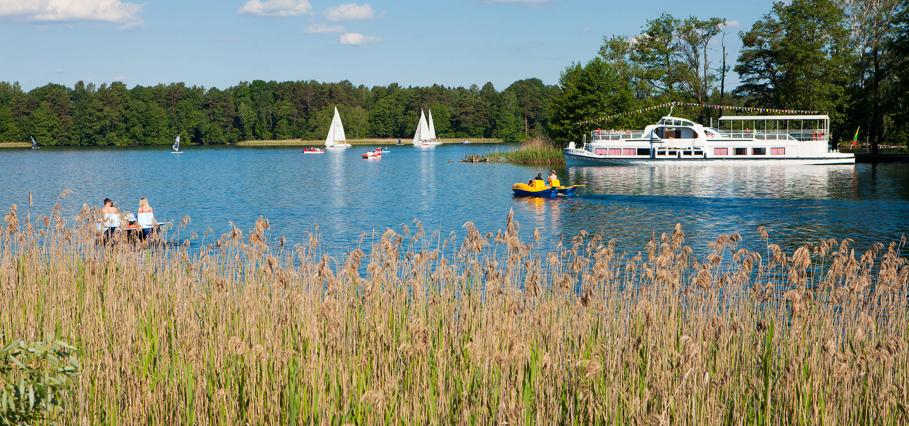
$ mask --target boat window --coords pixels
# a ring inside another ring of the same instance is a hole
[[[747,155],[747,148],[734,148],[734,155]]]
[[[637,155],[651,156],[650,155],[650,149],[648,148],[638,148],[637,151]]]
[[[633,148],[623,148],[623,155],[636,155],[636,150]]]
[[[608,149],[602,148],[597,148],[594,153],[597,155],[608,155]]]
[[[673,126],[669,128],[663,128],[661,134],[662,132],[661,138],[668,139],[674,139],[681,138],[681,131]]]
[[[686,156],[690,156],[694,153],[691,151],[683,151],[683,155]]]
[[[770,150],[770,154],[773,155],[785,155],[785,147],[778,147],[776,148],[771,148]]]
[[[695,156],[699,156],[703,154],[704,153],[700,150],[695,150],[694,153]]]
[[[608,148],[609,152],[608,156],[609,155],[622,155],[622,149],[620,148]]]
[[[752,151],[752,155],[766,155],[766,148],[753,148]]]
[[[728,148],[714,148],[714,155],[728,155]]]

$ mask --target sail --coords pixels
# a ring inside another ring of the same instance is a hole
[[[419,123],[415,132],[413,143],[416,144],[422,141],[428,140],[429,131],[426,119],[424,114],[421,109],[421,114]]]
[[[346,143],[346,139],[343,127],[339,113],[335,106],[334,114],[326,140],[325,145],[326,147],[330,147],[335,146],[337,142]]]
[[[30,134],[30,138],[34,148],[37,148],[38,146],[38,145],[32,136]]]
[[[433,140],[437,139],[431,112],[431,108],[429,111],[428,118],[428,140]]]
[[[179,151],[180,141],[180,136],[178,135],[175,140],[175,142],[172,147],[174,151]]]

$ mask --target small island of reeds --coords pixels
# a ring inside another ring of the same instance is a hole
[[[566,237],[555,251],[542,251],[537,235],[523,240],[510,213],[499,233],[482,235],[468,222],[462,236],[428,235],[420,222],[362,237],[360,247],[338,257],[324,253],[318,233],[293,248],[268,233],[268,220],[260,219],[253,230],[231,229],[223,235],[206,234],[164,244],[118,239],[103,244],[96,235],[97,212],[85,208],[74,220],[55,210],[30,222],[12,207],[0,229],[0,343],[42,341],[48,334],[74,347],[79,363],[57,408],[43,414],[44,421],[62,424],[624,424],[628,425],[825,424],[906,425],[909,400],[909,305],[904,241],[855,250],[849,240],[818,239],[789,252],[772,243],[763,228],[752,252],[738,234],[720,235],[704,254],[687,247],[681,227],[641,242],[640,252],[618,252],[609,236],[580,234]],[[11,361],[0,376],[1,390],[15,395],[21,374]],[[10,415],[12,406],[0,407],[0,417]]]
[[[533,138],[522,143],[514,149],[501,151],[497,150],[481,155],[467,155],[461,162],[506,162],[525,165],[565,165],[565,161],[562,149],[554,145],[550,140],[539,138]]]

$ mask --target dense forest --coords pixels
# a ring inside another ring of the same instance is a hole
[[[572,63],[563,71],[558,85],[547,85],[535,78],[517,81],[499,93],[490,82],[481,87],[405,87],[395,84],[370,88],[345,81],[339,83],[252,81],[222,90],[176,84],[128,88],[121,82],[97,86],[80,82],[71,88],[52,83],[25,93],[17,83],[0,82],[0,141],[26,141],[31,134],[43,145],[116,145],[169,144],[178,133],[191,143],[218,144],[259,139],[323,139],[335,106],[339,108],[349,138],[411,138],[421,110],[431,108],[438,135],[449,138],[498,138],[510,142],[541,135],[559,141],[577,140],[594,128],[641,128],[667,111],[658,111],[593,123],[583,122],[670,101],[818,111],[830,114],[835,140],[851,139],[856,130],[877,150],[879,144],[906,145],[909,138],[909,7],[904,0],[796,0],[775,3],[762,19],[737,34],[744,46],[736,58],[730,58],[726,46],[729,35],[725,19],[692,17],[682,20],[667,14],[645,22],[637,36],[606,36],[598,53],[587,63]],[[705,108],[673,112],[707,124],[723,112]],[[736,88],[726,87],[730,71],[738,74],[740,83]]]
[[[18,85],[0,82],[0,141],[27,141],[30,134],[44,145],[121,145],[170,144],[178,133],[191,143],[220,144],[236,141],[301,138],[305,140],[325,138],[335,105],[340,110],[348,138],[405,138],[413,135],[420,109],[431,109],[438,134],[443,137],[474,138],[499,138],[506,141],[515,141],[544,133],[547,100],[559,89],[544,85],[538,78],[517,81],[500,93],[491,85],[451,88],[441,86],[404,88],[396,84],[370,89],[344,81],[338,83],[253,81],[223,90],[175,84],[128,88],[121,81],[98,86],[78,82],[73,89],[57,84],[49,84],[24,93]]]

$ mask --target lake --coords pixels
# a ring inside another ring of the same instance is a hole
[[[909,228],[909,164],[858,164],[854,166],[713,166],[709,165],[555,168],[563,184],[583,184],[578,196],[552,199],[516,198],[509,187],[550,169],[506,164],[477,164],[456,162],[467,155],[513,148],[507,145],[449,144],[437,147],[389,146],[391,152],[379,160],[361,160],[365,147],[304,155],[299,147],[186,146],[183,154],[170,154],[168,147],[3,149],[0,153],[0,209],[17,203],[20,217],[25,218],[29,191],[33,193],[32,217],[49,212],[64,188],[74,193],[61,201],[68,216],[75,216],[83,204],[100,207],[103,198],[115,199],[122,210],[136,212],[140,196],[148,198],[158,220],[178,222],[187,215],[192,221],[178,238],[188,238],[212,229],[206,243],[229,231],[231,221],[247,234],[260,214],[270,221],[272,238],[286,237],[289,244],[306,243],[308,233],[319,231],[326,251],[336,256],[355,247],[362,233],[366,242],[389,227],[399,232],[419,219],[429,235],[436,231],[446,239],[453,230],[459,238],[465,236],[464,223],[470,220],[483,234],[504,229],[506,216],[512,208],[526,241],[539,229],[543,249],[555,249],[561,235],[570,237],[582,230],[616,239],[619,249],[640,252],[653,233],[671,232],[681,222],[688,243],[702,256],[719,234],[738,232],[750,242],[757,242],[756,229],[762,225],[770,229],[770,241],[789,249],[825,238],[852,238],[857,251],[866,249],[871,243],[897,241]]]

